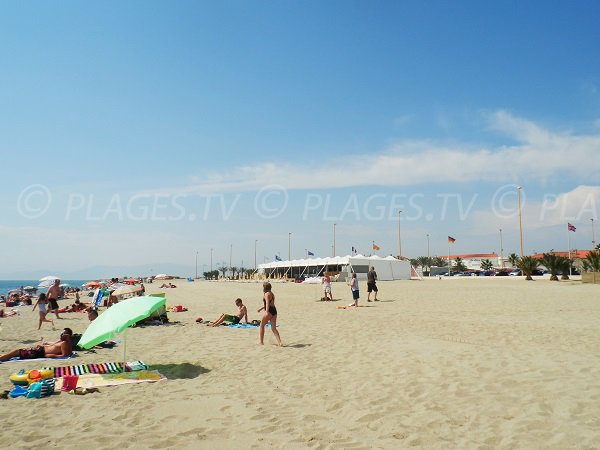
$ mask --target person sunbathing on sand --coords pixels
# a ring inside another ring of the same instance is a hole
[[[27,348],[23,348],[17,349],[0,356],[0,361],[7,361],[15,357],[22,359],[51,358],[65,357],[70,355],[72,352],[72,345],[71,338],[73,334],[71,328],[65,328],[61,334],[59,340],[53,343],[41,342],[43,343]]]
[[[235,300],[235,303],[238,308],[238,312],[236,315],[232,315],[222,314],[216,321],[211,324],[212,328],[220,325],[224,322],[231,322],[235,324],[239,323],[242,319],[245,319],[245,323],[248,324],[248,320],[247,309],[240,298]]]

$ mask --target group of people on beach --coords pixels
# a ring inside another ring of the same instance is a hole
[[[259,344],[264,345],[265,324],[269,323],[272,331],[280,347],[282,343],[279,332],[277,329],[277,309],[275,305],[275,296],[273,292],[271,283],[265,282],[263,285],[263,306],[256,311],[259,312],[264,311],[261,319],[258,325],[259,329]],[[207,323],[212,327],[219,326],[225,322],[235,324],[239,324],[243,319],[245,324],[249,324],[247,307],[243,303],[242,298],[237,298],[234,303],[238,309],[237,313],[233,315],[223,314],[213,322]],[[196,321],[200,323],[204,321],[200,317]]]
[[[371,303],[371,293],[374,293],[374,297],[373,301],[379,301],[377,298],[378,290],[376,282],[377,282],[377,274],[373,266],[371,266],[367,274],[367,290],[368,294],[367,301]],[[351,290],[353,302],[347,306],[355,307],[359,307],[359,297],[360,297],[358,280],[355,272],[354,271],[348,284]],[[325,272],[321,280],[321,283],[323,287],[324,297],[320,300],[325,301],[333,301],[331,286],[331,279],[329,273]]]

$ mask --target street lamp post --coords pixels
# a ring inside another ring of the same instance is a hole
[[[400,221],[401,217],[400,216],[402,211],[400,209],[398,212],[398,257],[400,260],[402,256],[401,247],[401,226]]]
[[[210,251],[210,270],[212,273],[213,269],[213,248],[211,248]]]
[[[520,256],[522,259],[523,255],[523,242],[522,225],[522,221],[521,200],[521,193],[522,187],[517,185],[518,203],[519,224],[520,236]]]
[[[591,218],[592,230],[592,250],[595,250],[596,243],[595,239],[594,222],[594,218]]]
[[[430,243],[429,234],[427,234],[427,256],[428,260],[427,263],[429,266],[428,276],[430,277],[431,275],[431,270],[430,251]]]
[[[331,256],[335,257],[336,249],[336,223],[334,223],[333,226],[333,244],[332,249],[333,255]]]
[[[502,230],[500,227],[499,231],[500,235],[500,260],[501,268],[504,268],[503,253],[503,241],[502,234]]]
[[[254,248],[254,269],[256,273],[257,267],[257,244],[258,240],[256,238]]]
[[[198,279],[198,251],[196,251],[195,266],[195,279]]]
[[[229,266],[230,271],[232,267],[232,244],[230,244],[230,251]]]
[[[288,235],[288,261],[291,261],[291,232],[289,232]]]

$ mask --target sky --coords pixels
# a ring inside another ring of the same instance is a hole
[[[202,1],[54,2],[2,2],[0,9],[0,144],[2,183],[0,194],[0,279],[41,277],[50,273],[68,278],[167,273],[189,276],[223,265],[250,267],[276,258],[303,258],[308,250],[318,256],[349,254],[353,246],[363,254],[416,256],[477,253],[520,253],[519,210],[520,199],[524,254],[554,250],[590,249],[597,234],[600,203],[600,35],[598,2],[362,1]],[[447,236],[457,239],[449,249]],[[577,229],[568,233],[567,222]]]

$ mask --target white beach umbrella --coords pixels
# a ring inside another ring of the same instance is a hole
[[[49,281],[54,282],[54,280],[59,279],[60,279],[60,277],[51,275],[47,276],[46,276],[40,279],[39,278],[39,282]]]

